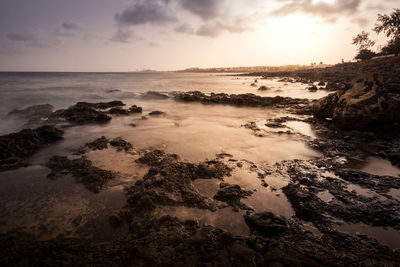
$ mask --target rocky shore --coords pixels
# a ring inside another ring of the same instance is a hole
[[[68,156],[52,156],[45,166],[51,170],[49,178],[54,179],[68,174],[93,193],[98,193],[120,174],[97,167],[87,157],[89,152],[113,149],[120,155],[136,155],[135,163],[146,167],[146,173],[135,182],[125,188],[126,203],[123,208],[110,217],[110,223],[115,229],[125,226],[130,230],[124,237],[101,243],[86,239],[60,238],[43,241],[21,231],[13,231],[0,235],[0,264],[10,266],[32,265],[154,266],[317,266],[325,265],[340,266],[398,266],[400,262],[400,250],[390,248],[371,237],[360,233],[345,233],[338,228],[343,224],[361,224],[371,227],[384,227],[400,232],[400,176],[376,175],[352,168],[351,163],[372,156],[388,159],[394,165],[400,166],[399,101],[395,95],[397,78],[389,78],[386,72],[366,75],[350,72],[358,78],[351,81],[335,72],[338,67],[328,74],[323,71],[318,75],[306,70],[294,73],[261,74],[267,78],[275,75],[298,79],[336,83],[340,89],[317,101],[284,97],[264,97],[251,94],[205,94],[197,91],[173,93],[175,101],[281,109],[290,115],[267,120],[261,125],[253,120],[243,124],[244,129],[260,138],[270,134],[278,135],[287,134],[319,152],[323,156],[306,160],[297,159],[280,161],[272,165],[251,162],[226,153],[217,154],[214,158],[192,163],[162,149],[135,150],[134,145],[119,137],[109,138],[103,136],[83,144],[79,150]],[[25,160],[42,147],[60,139],[63,132],[54,127],[67,122],[69,126],[96,123],[106,123],[116,116],[128,116],[143,111],[136,104],[126,109],[120,100],[104,103],[90,103],[80,102],[66,109],[53,112],[51,106],[39,106],[11,112],[9,116],[27,116],[31,124],[39,123],[45,115],[50,125],[0,137],[1,155],[0,171],[26,166]],[[269,212],[259,212],[245,201],[258,192],[226,181],[234,173],[242,170],[256,174],[261,185],[274,191],[278,190],[267,182],[272,176],[286,182],[279,190],[288,200],[295,214],[289,218]],[[156,210],[165,207],[180,207],[212,212],[227,208],[242,216],[250,235],[236,236],[215,226],[205,225],[194,219],[183,219],[168,215],[157,215]],[[294,121],[310,124],[315,134],[314,138],[291,130],[287,123]],[[214,195],[203,195],[194,184],[199,180],[214,180],[217,186]],[[153,91],[149,96],[162,100],[170,97]],[[169,115],[160,111],[153,111],[148,115],[161,117]],[[361,73],[373,67],[362,65]],[[395,59],[389,64],[398,64]]]

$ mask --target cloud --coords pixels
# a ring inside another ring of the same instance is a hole
[[[336,21],[337,17],[342,14],[354,14],[357,10],[360,5],[361,0],[337,0],[333,3],[327,3],[322,1],[318,2],[314,2],[313,0],[289,0],[287,1],[281,1],[286,3],[285,4],[272,12],[272,15],[279,16],[283,16],[294,13],[300,13],[309,14],[325,18],[327,22],[332,22]]]
[[[364,27],[368,26],[369,22],[369,20],[361,17],[357,17],[359,18],[355,18],[351,20],[352,22],[357,24],[362,27]]]
[[[183,8],[200,17],[205,20],[208,20],[217,17],[219,14],[220,9],[222,0],[217,0],[219,1],[213,0],[181,0],[181,4]]]
[[[174,31],[179,33],[194,34],[195,32],[195,30],[191,25],[187,24],[182,24],[174,28]]]
[[[71,31],[76,31],[81,29],[81,27],[77,24],[73,22],[65,22],[61,25],[63,29]]]
[[[226,24],[221,22],[207,23],[199,27],[195,33],[200,36],[212,37],[216,37],[225,31],[232,33],[241,33],[247,30],[248,30],[248,28],[241,25],[238,20],[238,22],[231,24]]]
[[[139,2],[127,7],[123,12],[115,14],[115,21],[120,25],[133,25],[154,24],[162,24],[176,21],[176,18],[172,15],[167,6],[169,2],[168,0],[160,0],[162,1],[154,0],[148,0]]]
[[[26,33],[9,33],[6,35],[9,40],[17,42],[31,42],[36,41],[36,36],[34,34]]]
[[[36,35],[35,35],[31,33],[8,33],[6,36],[10,41],[24,43],[30,46],[38,48],[50,48],[59,45],[58,41],[47,42],[39,40]]]
[[[111,41],[121,43],[130,43],[133,39],[137,39],[131,31],[119,29],[110,39]]]

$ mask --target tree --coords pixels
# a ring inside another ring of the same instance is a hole
[[[355,59],[363,61],[368,60],[374,57],[375,55],[376,57],[376,53],[368,49],[362,49],[362,51],[361,49],[357,55],[356,55]]]
[[[370,40],[369,35],[371,34],[368,32],[362,31],[362,32],[357,35],[357,36],[353,38],[353,42],[352,44],[356,45],[359,47],[359,51],[369,49],[375,45],[375,41]]]
[[[370,40],[369,35],[371,34],[368,32],[362,31],[362,32],[357,35],[357,36],[353,38],[353,44],[358,46],[358,53],[355,58],[355,59],[362,60],[362,61],[370,59],[376,55],[373,51],[369,50],[375,45],[375,41]]]
[[[398,37],[398,38],[390,40],[389,41],[387,45],[382,48],[382,54],[388,55],[392,54],[399,55],[400,51],[400,37]]]
[[[373,30],[378,34],[382,32],[386,33],[386,36],[389,37],[395,38],[400,36],[400,9],[394,9],[394,11],[391,15],[386,15],[378,14],[378,20],[377,18],[378,23],[375,26]]]
[[[394,9],[393,13],[389,15],[378,14],[377,24],[375,24],[374,31],[379,34],[379,33],[384,32],[388,38],[392,38],[388,41],[387,45],[382,48],[382,54],[394,54],[398,55],[400,52],[400,9]]]

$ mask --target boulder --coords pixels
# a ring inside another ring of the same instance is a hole
[[[313,115],[320,118],[331,118],[336,126],[343,129],[352,129],[356,130],[371,129],[369,130],[392,129],[398,127],[400,122],[400,102],[392,97],[388,92],[384,84],[381,76],[377,74],[369,74],[354,82],[351,88],[347,90],[340,90],[321,99],[313,105]]]

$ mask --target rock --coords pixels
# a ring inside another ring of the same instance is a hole
[[[129,108],[129,112],[130,114],[135,113],[142,113],[142,107],[139,107],[135,105],[133,105]]]
[[[142,98],[151,99],[165,99],[169,98],[169,96],[165,94],[155,91],[147,91],[146,93],[142,95]]]
[[[313,85],[312,86],[307,88],[310,92],[316,92],[318,90],[317,86]]]
[[[6,135],[0,136],[0,171],[15,169],[27,165],[25,159],[32,155],[42,147],[49,144],[53,143],[61,139],[64,132],[54,127],[48,126],[42,126],[36,129],[24,129],[19,132]]]
[[[251,82],[250,86],[254,87],[258,85],[256,83],[252,83]]]
[[[258,106],[277,106],[281,107],[286,106],[291,106],[308,104],[310,100],[304,99],[295,99],[288,97],[283,97],[279,96],[273,97],[262,97],[257,95],[251,94],[238,94],[240,95],[233,94],[229,95],[224,93],[217,93],[219,94],[212,93],[208,95],[198,91],[194,91],[190,92],[183,92],[175,94],[175,100],[179,101],[190,102],[200,102],[206,104],[227,104],[237,106],[251,106],[249,107]]]
[[[160,111],[153,111],[148,114],[151,116],[155,116],[164,115],[167,113]]]
[[[400,153],[390,153],[388,156],[389,159],[394,166],[400,167]]]
[[[269,88],[263,85],[264,86],[259,87],[258,90],[262,91],[266,91],[270,89]]]
[[[93,150],[100,150],[107,149],[108,147],[109,140],[105,137],[103,136],[91,142],[85,144],[85,148],[86,147]]]
[[[74,177],[76,181],[85,185],[87,189],[94,193],[98,193],[105,185],[109,181],[117,176],[113,172],[101,169],[97,167],[93,166],[91,161],[84,158],[70,160],[66,157],[60,156],[52,156],[45,166],[52,170],[48,177],[52,179],[56,177],[60,173],[70,173]]]
[[[52,120],[56,121],[61,118],[65,118],[68,121],[75,124],[100,123],[104,123],[110,121],[112,117],[108,116],[104,111],[97,110],[102,109],[107,107],[110,105],[114,105],[113,102],[107,103],[92,103],[78,102],[77,104],[72,106],[67,109],[63,110],[59,110],[55,112],[50,116]],[[118,102],[114,104],[119,104]]]
[[[271,237],[278,236],[290,230],[286,221],[283,217],[278,217],[270,212],[265,212],[263,213],[259,213],[252,215],[246,215],[245,220],[251,231],[259,234],[265,237]]]
[[[217,193],[213,198],[217,200],[225,202],[229,205],[233,207],[236,212],[238,209],[251,210],[248,206],[241,202],[241,198],[247,198],[247,197],[252,195],[253,193],[252,191],[248,191],[242,190],[240,186],[238,185],[231,185],[227,183],[220,183],[220,188]]]
[[[142,108],[135,105],[133,105],[128,109],[124,109],[120,107],[116,107],[112,108],[108,111],[109,114],[116,115],[129,115],[135,113],[140,113],[142,112]]]
[[[129,205],[129,209],[136,213],[146,213],[150,212],[160,205],[182,205],[188,207],[195,207],[203,209],[216,210],[216,205],[213,200],[200,194],[195,188],[192,181],[200,178],[204,179],[211,178],[221,179],[223,176],[230,175],[231,168],[219,161],[208,161],[196,164],[180,161],[178,156],[173,154],[168,154],[161,150],[154,150],[144,154],[137,162],[151,166],[147,174],[133,186],[127,190],[127,196]]]
[[[400,123],[400,102],[392,98],[384,86],[382,79],[379,75],[368,75],[353,83],[353,87],[347,91],[341,90],[328,96],[323,98],[313,105],[313,112],[316,117],[324,118],[328,117],[332,119],[335,125],[340,128],[360,130],[367,129],[373,129],[377,130],[386,129],[391,129],[396,124]]]
[[[325,82],[321,81],[318,83],[318,86],[325,86]]]
[[[117,137],[109,142],[111,146],[116,148],[119,151],[123,151],[121,150],[128,151],[129,151],[133,149],[133,148],[132,144],[124,140],[120,137]]]

